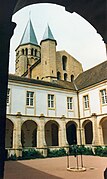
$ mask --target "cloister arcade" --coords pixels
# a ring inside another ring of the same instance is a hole
[[[64,140],[62,143],[65,144],[67,140],[68,145],[72,145],[76,144],[80,145],[78,131],[79,127],[77,122],[75,120],[73,121],[67,119],[65,122],[65,124],[63,127],[62,121],[54,120],[49,119],[48,121],[43,123],[43,124],[40,123],[35,120],[22,120],[20,124],[21,125],[20,127],[21,131],[18,131],[18,134],[15,126],[17,122],[12,121],[12,120],[7,118],[6,121],[6,136],[5,138],[6,148],[15,148],[15,146],[13,145],[15,142],[15,132],[17,136],[18,135],[20,134],[21,138],[21,146],[22,148],[33,147],[39,147],[40,145],[39,137],[39,134],[41,126],[42,125],[43,129],[44,137],[43,141],[45,141],[45,145],[48,147],[63,147],[61,143],[61,141]],[[86,120],[84,120],[81,124],[82,144],[87,145],[89,145],[96,144],[92,142],[96,139],[94,139],[94,130],[93,125],[94,127],[94,123],[91,118]],[[101,119],[98,125],[96,130],[99,129],[100,129],[98,132],[99,144],[106,145],[107,145],[107,117],[105,117]],[[66,139],[62,139],[61,135],[64,130],[65,127],[65,133]],[[44,143],[43,142],[42,147],[44,147]],[[46,121],[45,118],[44,121]]]

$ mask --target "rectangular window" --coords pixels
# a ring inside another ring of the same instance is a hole
[[[70,110],[72,110],[73,106],[73,102],[72,97],[67,97],[67,108]]]
[[[27,90],[26,99],[26,105],[31,106],[33,106],[34,100],[34,92],[28,91]]]
[[[7,104],[11,103],[10,102],[10,89],[8,87],[7,92]]]
[[[84,99],[84,108],[87,109],[89,108],[89,96],[87,95],[83,97]]]
[[[48,107],[50,108],[54,108],[54,95],[50,94],[48,94]]]
[[[101,100],[102,104],[107,104],[107,98],[106,89],[104,89],[100,91],[101,95]]]

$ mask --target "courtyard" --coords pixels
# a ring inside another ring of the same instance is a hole
[[[83,156],[83,163],[85,168],[86,166],[86,171],[82,172],[75,172],[67,171],[67,157],[51,158],[41,159],[29,160],[11,161],[6,161],[5,166],[5,168],[4,179],[75,179],[73,178],[78,179],[104,179],[104,171],[107,167],[107,157],[89,156]],[[76,167],[76,158],[73,156],[72,156],[68,159],[70,159],[70,167]],[[79,161],[79,166],[80,164],[80,156],[78,157]]]

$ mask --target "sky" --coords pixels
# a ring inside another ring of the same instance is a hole
[[[46,4],[41,4],[31,5],[24,8],[19,11],[13,15],[12,21],[16,23],[17,25],[14,31],[14,35],[11,39],[10,46],[10,56],[9,73],[14,73],[15,71],[15,50],[18,46],[22,37],[24,30],[29,19],[29,13],[31,19],[36,36],[39,44],[43,37],[44,32],[47,25],[48,23],[50,27],[54,37],[56,39],[57,43],[57,51],[61,50],[65,50],[66,51],[75,58],[82,64],[83,68],[84,71],[106,60],[107,59],[106,54],[105,44],[104,43],[101,36],[98,34],[91,24],[90,24],[84,19],[80,16],[74,12],[75,13],[70,13],[66,11],[64,7],[58,5],[45,3]]]

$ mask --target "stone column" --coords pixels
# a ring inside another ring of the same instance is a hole
[[[104,145],[103,134],[102,127],[100,125],[98,129],[99,141],[99,145]]]
[[[16,117],[16,120],[14,128],[13,137],[13,147],[15,150],[16,155],[17,157],[22,156],[22,151],[21,136],[21,115],[19,112]]]
[[[94,113],[93,112],[91,119],[92,117],[93,130],[93,140],[92,144],[97,145],[99,145],[99,139],[98,132],[97,119],[97,115]]]
[[[59,135],[59,146],[63,147],[64,146],[68,146],[67,138],[66,131],[66,119],[64,115],[61,117],[61,131]]]
[[[4,169],[5,151],[5,134],[6,116],[6,105],[7,91],[8,79],[8,75],[9,57],[9,52],[10,40],[13,34],[14,29],[16,25],[15,23],[8,21],[10,22],[4,23],[0,23],[0,82],[1,86],[0,91],[0,178],[3,178]]]
[[[39,123],[37,134],[37,147],[40,148],[40,152],[45,156],[47,156],[47,148],[45,138],[45,134],[44,121],[45,116],[42,114],[41,114],[39,118],[40,122]]]

